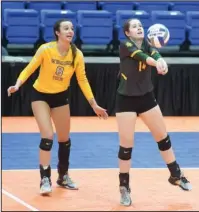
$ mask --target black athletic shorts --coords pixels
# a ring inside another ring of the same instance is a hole
[[[31,98],[31,102],[38,101],[42,101],[46,102],[49,106],[51,108],[59,107],[65,105],[69,104],[68,95],[68,90],[58,93],[54,94],[43,93],[38,91],[37,91],[33,86]]]
[[[117,92],[116,101],[116,113],[123,112],[135,112],[138,114],[145,112],[157,106],[157,103],[155,98],[153,92],[149,92],[142,96],[128,96],[122,95],[118,93]]]

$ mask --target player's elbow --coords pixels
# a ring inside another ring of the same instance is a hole
[[[77,78],[78,84],[84,84],[88,82],[87,78],[84,76],[80,77]]]

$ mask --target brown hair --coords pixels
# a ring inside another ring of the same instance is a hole
[[[53,29],[56,40],[58,40],[58,35],[57,37],[56,31],[60,32],[60,26],[62,22],[66,22],[67,21],[72,22],[69,20],[65,19],[61,19],[56,22],[55,23],[53,27]],[[71,47],[73,58],[72,65],[74,68],[74,63],[76,55],[77,49],[75,44],[71,43]]]
[[[129,32],[130,22],[133,20],[137,20],[139,19],[132,18],[130,19],[129,19],[126,21],[125,22],[123,26],[123,31],[125,36],[128,37],[125,32],[127,32],[125,31]]]

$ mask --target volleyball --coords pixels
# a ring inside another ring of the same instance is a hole
[[[161,48],[167,44],[169,40],[170,36],[170,33],[167,27],[162,24],[155,24],[151,26],[150,26],[148,30],[147,31],[147,40],[149,44],[153,47],[157,48]]]

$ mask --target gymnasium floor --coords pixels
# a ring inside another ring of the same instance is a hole
[[[183,169],[185,174],[191,182],[194,189],[190,192],[185,192],[178,188],[170,185],[167,181],[169,174],[164,164],[158,151],[157,146],[148,130],[139,118],[136,125],[135,144],[131,174],[131,184],[133,205],[127,208],[119,205],[118,176],[118,163],[117,159],[118,143],[117,128],[115,118],[112,117],[107,120],[100,120],[96,117],[73,117],[71,121],[71,132],[72,148],[71,155],[70,174],[72,178],[79,186],[79,191],[72,191],[57,187],[56,184],[57,143],[55,141],[52,152],[52,168],[53,194],[49,197],[43,197],[39,195],[38,147],[40,140],[40,136],[34,118],[30,117],[24,118],[13,117],[11,118],[2,118],[2,193],[2,211],[106,211],[159,210],[170,211],[179,210],[189,211],[199,210],[199,204],[198,200],[199,192],[199,117],[165,117],[165,121],[172,140],[173,145],[178,161]]]

